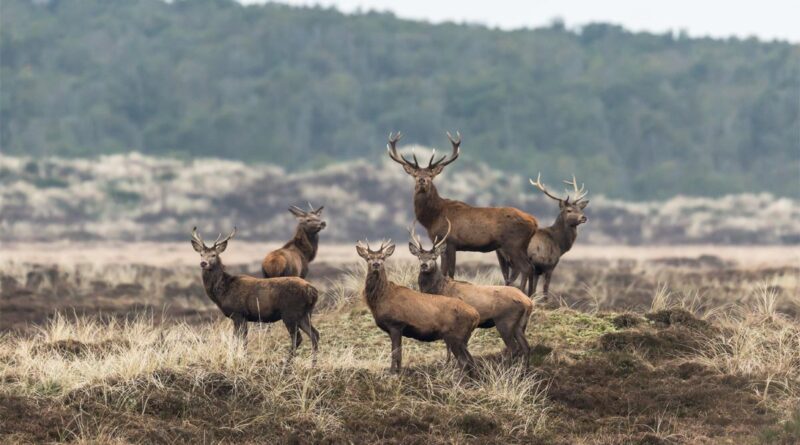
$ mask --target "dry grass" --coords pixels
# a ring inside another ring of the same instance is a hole
[[[307,338],[291,366],[283,365],[289,339],[281,324],[253,326],[247,351],[233,339],[228,319],[196,324],[156,322],[151,315],[124,319],[58,315],[31,334],[0,334],[0,414],[11,420],[0,424],[0,442],[154,443],[227,442],[328,443],[604,443],[791,443],[800,436],[800,322],[782,309],[791,307],[798,280],[790,274],[778,275],[767,283],[739,280],[730,294],[742,293],[737,301],[714,306],[729,294],[714,293],[723,279],[710,275],[693,288],[691,280],[671,281],[668,273],[657,272],[657,279],[632,271],[630,276],[607,270],[564,270],[554,288],[567,296],[574,288],[589,304],[585,312],[564,306],[550,310],[537,306],[527,332],[534,350],[527,365],[508,363],[500,356],[504,345],[494,329],[477,330],[469,347],[479,361],[479,372],[472,378],[445,362],[444,346],[404,341],[404,374],[389,375],[389,338],[378,329],[360,297],[365,269],[358,263],[328,281],[314,321],[323,336],[317,366],[312,369]],[[614,308],[620,292],[644,296],[647,313],[681,314],[650,323],[641,313],[626,313],[629,323],[620,324]],[[415,287],[417,263],[389,261],[392,280]],[[459,277],[476,282],[498,284],[498,272],[478,268]]]

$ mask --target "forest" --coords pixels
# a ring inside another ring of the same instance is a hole
[[[0,146],[2,154],[83,158],[134,151],[153,156],[187,159],[201,156],[277,164],[291,171],[308,171],[346,160],[382,161],[387,132],[402,130],[405,142],[448,149],[445,131],[461,131],[463,159],[484,162],[495,168],[526,176],[542,171],[551,179],[575,173],[596,191],[610,197],[632,200],[664,199],[676,195],[715,196],[746,191],[799,197],[800,46],[788,42],[747,39],[690,38],[681,33],[634,33],[610,24],[590,24],[575,30],[556,20],[544,28],[503,31],[475,25],[446,23],[437,25],[400,19],[388,13],[365,12],[349,16],[328,8],[298,8],[275,4],[245,6],[231,0],[121,0],[3,0],[0,22]]]

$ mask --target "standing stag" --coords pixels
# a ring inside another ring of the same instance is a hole
[[[437,260],[444,250],[447,238],[447,234],[442,238],[433,240],[433,246],[429,251],[423,248],[421,239],[415,234],[414,223],[409,227],[410,235],[409,250],[420,261],[420,272],[418,278],[419,287],[422,292],[458,298],[477,310],[480,318],[478,328],[489,328],[496,327],[501,337],[512,356],[528,357],[530,349],[525,333],[528,321],[533,308],[533,302],[521,291],[513,287],[478,285],[456,280],[445,276],[437,264]]]
[[[195,228],[192,232],[191,244],[201,257],[202,278],[207,296],[217,305],[224,315],[232,320],[234,334],[240,338],[246,347],[248,326],[247,322],[258,322],[271,323],[282,319],[291,337],[289,360],[293,357],[295,351],[302,341],[298,328],[308,335],[312,344],[313,361],[316,362],[319,334],[311,322],[311,314],[318,298],[318,290],[303,279],[294,277],[263,279],[242,275],[234,276],[225,272],[220,255],[226,249],[228,242],[236,233],[236,228],[223,240],[220,235],[211,247],[207,247]]]
[[[474,360],[467,348],[467,344],[479,321],[479,315],[477,311],[460,300],[439,295],[427,295],[389,281],[384,265],[385,261],[395,251],[395,246],[390,242],[384,242],[377,251],[372,251],[368,246],[359,241],[356,247],[358,253],[367,263],[368,268],[365,282],[364,297],[378,327],[390,335],[392,346],[392,357],[390,371],[396,373],[400,371],[402,358],[402,336],[425,342],[443,340],[463,368],[470,370],[474,368]]]
[[[431,240],[436,238],[443,239],[449,227],[448,220],[452,222],[452,230],[446,242],[446,247],[441,257],[441,266],[443,275],[454,277],[457,251],[468,251],[489,252],[500,249],[504,254],[522,273],[521,289],[525,289],[525,283],[530,274],[530,268],[525,250],[538,225],[536,218],[515,208],[509,207],[474,207],[463,202],[440,197],[432,181],[445,167],[457,159],[460,153],[461,134],[456,133],[456,139],[447,133],[452,146],[452,154],[436,160],[435,150],[426,167],[420,167],[416,154],[412,155],[413,162],[397,152],[396,144],[402,136],[399,132],[395,135],[390,133],[387,148],[390,158],[403,166],[404,170],[415,179],[414,208],[416,218],[426,229]]]
[[[529,243],[527,253],[532,268],[530,273],[528,294],[532,295],[536,290],[538,279],[540,275],[544,274],[544,281],[543,290],[545,299],[549,298],[549,287],[552,274],[562,256],[572,248],[577,236],[577,227],[588,220],[583,211],[590,201],[584,199],[588,193],[583,183],[579,188],[574,174],[571,181],[567,180],[562,182],[572,186],[574,195],[562,199],[550,193],[541,181],[541,173],[535,182],[530,178],[530,182],[549,198],[558,201],[560,212],[553,225],[538,230]],[[514,268],[511,279],[514,280],[518,272],[515,262],[509,265],[501,260],[501,267],[504,275],[508,273],[508,267]]]
[[[262,273],[264,278],[268,278],[298,276],[302,278],[306,278],[309,263],[314,260],[317,252],[319,240],[319,232],[326,227],[326,222],[320,219],[324,206],[314,210],[309,202],[309,211],[307,212],[295,206],[290,206],[289,211],[297,218],[298,224],[293,238],[282,247],[267,254],[262,263]]]

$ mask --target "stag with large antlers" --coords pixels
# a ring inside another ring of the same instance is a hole
[[[312,345],[312,352],[315,362],[318,346],[319,334],[311,322],[311,314],[318,298],[318,290],[302,278],[292,277],[261,279],[243,275],[233,276],[225,271],[220,255],[226,250],[228,242],[236,234],[236,229],[223,240],[220,235],[211,247],[206,246],[195,226],[192,232],[191,244],[201,257],[202,278],[207,296],[217,305],[224,315],[232,320],[234,335],[240,338],[246,347],[248,322],[272,323],[282,319],[291,337],[289,352],[289,361],[302,340],[298,330],[305,332],[310,338]]]
[[[532,295],[536,290],[537,283],[540,275],[544,275],[543,292],[546,300],[549,296],[549,288],[552,275],[562,256],[572,248],[577,236],[577,227],[588,220],[583,211],[590,201],[584,199],[588,193],[583,184],[579,187],[575,176],[563,182],[572,187],[572,191],[567,193],[565,198],[559,197],[550,192],[541,181],[541,174],[539,174],[536,181],[530,180],[531,184],[541,191],[545,195],[559,203],[559,215],[551,226],[539,229],[530,241],[527,250],[527,254],[532,268],[530,272],[528,293]],[[501,259],[501,268],[506,275],[510,266],[514,270],[511,276],[512,281],[518,272],[513,260],[511,265],[504,261],[503,255],[498,255]]]
[[[289,210],[297,219],[298,224],[293,238],[282,247],[267,254],[262,263],[262,273],[265,278],[296,276],[305,278],[308,272],[309,263],[314,260],[317,253],[319,238],[319,232],[326,227],[326,222],[321,219],[321,214],[324,206],[315,210],[309,202],[309,212],[292,205]]]
[[[477,285],[462,281],[457,281],[443,275],[437,263],[438,257],[444,252],[448,233],[442,239],[436,238],[431,249],[427,251],[422,245],[422,241],[415,231],[415,222],[409,228],[410,235],[409,250],[420,262],[418,281],[421,292],[458,298],[477,310],[480,318],[478,328],[489,328],[496,327],[509,352],[514,356],[527,357],[530,349],[525,333],[528,321],[533,308],[533,302],[521,291],[513,287]]]
[[[506,257],[522,272],[521,288],[525,289],[525,284],[530,272],[526,251],[529,241],[538,228],[538,221],[532,216],[513,207],[474,207],[463,202],[440,197],[432,180],[448,165],[457,159],[460,153],[461,136],[457,133],[455,138],[448,132],[453,154],[436,159],[435,150],[426,167],[421,167],[415,153],[411,160],[398,153],[396,146],[401,137],[400,133],[390,134],[387,148],[390,158],[403,166],[404,170],[415,179],[414,208],[416,218],[425,228],[431,240],[436,238],[443,239],[448,229],[448,220],[452,222],[452,229],[447,239],[445,248],[441,258],[442,273],[446,276],[454,277],[457,251],[467,251],[490,252],[501,248]]]
[[[358,254],[367,262],[367,272],[364,293],[365,299],[378,327],[390,335],[392,347],[390,372],[400,372],[402,359],[402,338],[406,337],[425,342],[443,340],[464,369],[472,370],[474,366],[474,361],[467,348],[468,342],[479,321],[479,315],[476,310],[460,300],[440,295],[429,295],[395,284],[388,279],[384,264],[386,259],[393,254],[395,247],[391,242],[383,242],[378,250],[372,251],[368,245],[359,241],[356,247]]]

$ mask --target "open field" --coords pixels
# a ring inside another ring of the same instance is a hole
[[[203,294],[196,256],[186,244],[150,244],[50,246],[5,245],[0,260],[0,322],[0,443],[71,441],[79,443],[442,443],[647,444],[674,443],[791,444],[800,440],[800,269],[795,251],[787,248],[575,248],[553,278],[554,301],[537,304],[526,334],[535,348],[526,365],[505,363],[501,340],[494,330],[478,330],[469,344],[480,370],[471,378],[445,363],[444,345],[404,341],[404,374],[389,376],[389,339],[374,323],[359,294],[364,274],[349,246],[322,249],[320,261],[312,264],[312,280],[323,292],[313,319],[322,336],[319,364],[312,369],[307,338],[291,366],[283,367],[288,338],[281,324],[253,327],[247,351],[231,339],[230,325]],[[500,277],[491,255],[460,255],[459,272],[464,279],[496,283]],[[234,242],[223,257],[231,269],[253,273],[265,246]],[[399,245],[397,258],[390,258],[390,278],[413,287],[417,269]]]

